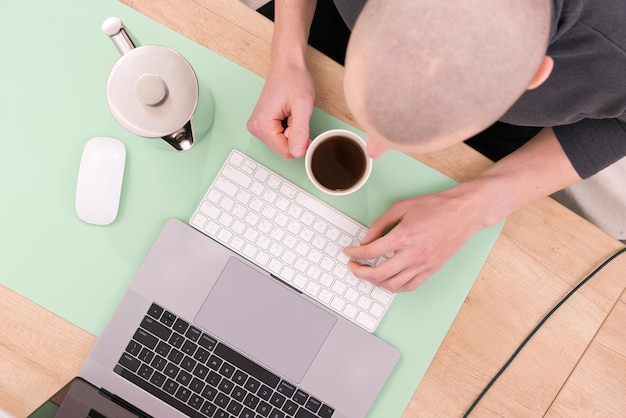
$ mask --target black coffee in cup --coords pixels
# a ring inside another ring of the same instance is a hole
[[[339,191],[349,189],[355,185],[364,175],[366,171],[367,159],[362,147],[352,139],[341,136],[334,136],[326,139],[316,147],[311,157],[311,172],[318,182],[323,186],[331,190]]]

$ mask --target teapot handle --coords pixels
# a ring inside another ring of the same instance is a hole
[[[135,46],[127,32],[121,20],[116,17],[109,17],[102,23],[102,31],[109,36],[121,54],[123,55],[135,48]]]

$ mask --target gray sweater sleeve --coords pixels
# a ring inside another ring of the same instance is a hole
[[[547,54],[554,59],[555,65],[550,77],[536,89],[527,91],[502,118],[503,122],[523,126],[552,127],[560,143],[575,169],[582,178],[587,178],[620,159],[626,155],[626,29],[626,0],[604,0],[600,2],[592,2],[584,0],[553,0],[553,23],[551,39]]]
[[[553,129],[561,145],[572,164],[581,178],[587,178],[595,174],[599,171],[626,156],[626,123],[618,119],[584,119],[573,124],[553,127]]]

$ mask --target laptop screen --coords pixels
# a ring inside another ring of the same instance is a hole
[[[79,377],[76,377],[62,388],[26,418],[108,418],[112,417],[129,418],[145,417],[145,415],[138,411],[131,411],[120,405],[118,401],[113,400],[110,395],[102,392],[95,387]]]

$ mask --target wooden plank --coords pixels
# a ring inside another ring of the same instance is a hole
[[[2,378],[0,385],[0,406],[17,417],[25,417],[79,373],[80,366],[95,343],[97,338],[5,287],[0,284],[0,314],[4,320],[0,341],[0,374]]]
[[[626,290],[610,313],[602,327],[550,408],[545,417],[626,417],[626,333],[623,328],[626,323]],[[626,271],[621,272],[626,276]]]

